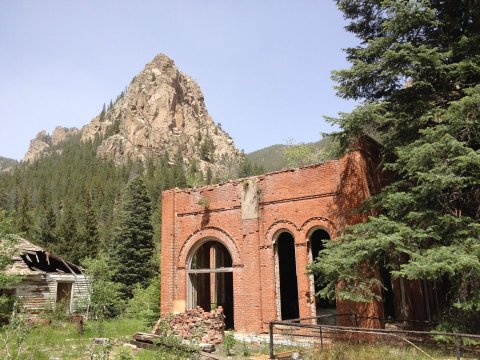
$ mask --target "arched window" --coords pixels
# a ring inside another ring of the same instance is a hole
[[[278,311],[277,309],[278,316],[281,320],[294,319],[299,318],[299,309],[298,290],[295,253],[295,244],[294,237],[288,231],[283,231],[276,237],[275,244],[275,265],[277,289],[277,297],[279,294]]]
[[[324,242],[330,240],[330,236],[328,232],[322,229],[318,228],[311,232],[309,239],[309,255],[310,261],[314,261],[319,256],[320,251],[324,249]],[[336,304],[335,300],[328,300],[315,296],[315,316],[327,315],[336,313]],[[321,290],[320,285],[320,278],[319,280],[316,275],[311,277],[312,285],[311,287],[315,294]]]
[[[214,240],[209,240],[204,242],[196,249],[191,257],[187,267],[188,279],[189,286],[188,291],[188,306],[190,309],[199,306],[206,311],[210,311],[221,305],[224,309],[226,328],[233,328],[233,271],[231,255],[225,246],[219,242]]]

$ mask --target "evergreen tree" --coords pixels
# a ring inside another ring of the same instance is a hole
[[[51,251],[71,262],[75,263],[79,263],[82,252],[81,249],[82,245],[79,241],[77,225],[77,219],[74,213],[74,209],[71,205],[67,205],[62,216],[57,228],[56,235],[56,243],[51,249]]]
[[[96,157],[96,148],[99,143],[89,142],[82,143],[79,136],[74,136],[67,141],[56,145],[57,151],[32,163],[20,163],[10,172],[0,173],[0,207],[15,214],[16,224],[19,225],[20,219],[31,219],[31,225],[27,237],[35,243],[45,246],[47,250],[60,254],[56,249],[58,240],[56,234],[49,234],[54,222],[56,226],[55,232],[59,231],[65,219],[67,207],[71,207],[76,225],[78,247],[83,242],[87,224],[96,224],[99,238],[98,243],[104,247],[111,241],[114,222],[115,218],[114,205],[120,201],[120,195],[127,183],[132,164],[115,166],[112,162],[103,160]],[[91,210],[85,209],[89,206],[84,194],[91,194]],[[54,239],[51,247],[46,245],[47,239],[53,235]],[[79,260],[88,249],[84,246],[79,254]],[[85,219],[90,215],[90,219],[97,218],[92,221]],[[56,215],[56,220],[50,215]],[[63,249],[71,250],[69,246]],[[51,218],[46,219],[47,215]]]
[[[361,46],[347,49],[347,58],[353,65],[348,69],[334,72],[338,93],[343,98],[364,101],[353,112],[332,120],[344,130],[335,136],[345,145],[364,133],[373,135],[384,144],[383,154],[384,168],[392,172],[394,180],[383,191],[368,202],[364,210],[373,215],[368,222],[351,227],[336,241],[330,242],[311,269],[324,280],[323,296],[367,302],[378,295],[375,289],[382,285],[379,280],[366,278],[357,270],[361,267],[374,273],[379,266],[384,266],[397,278],[432,280],[448,279],[451,284],[449,310],[460,323],[466,318],[479,320],[480,302],[480,31],[480,0],[449,1],[427,0],[406,1],[338,0],[337,4],[351,22],[346,28],[360,38]],[[343,287],[335,288],[340,280]]]
[[[104,103],[101,111],[99,115],[101,121],[103,121],[105,117],[106,111],[106,107],[105,103]]]
[[[92,199],[90,194],[85,194],[84,201],[83,205],[84,213],[81,219],[81,228],[79,238],[82,244],[81,253],[77,255],[81,259],[88,257],[92,257],[96,256],[100,248],[97,217],[93,206]]]
[[[124,195],[122,208],[119,223],[116,230],[113,258],[118,265],[117,271],[114,277],[114,281],[124,285],[122,293],[125,298],[131,297],[134,287],[138,283],[144,287],[148,285],[150,278],[154,275],[153,260],[154,253],[153,234],[153,230],[151,222],[151,200],[144,182],[140,176],[135,176],[128,184]]]
[[[48,205],[41,213],[40,218],[39,225],[35,235],[35,240],[37,240],[39,245],[44,247],[48,250],[53,246],[55,246],[56,240],[56,236],[55,232],[56,226],[56,217],[52,207]]]
[[[213,180],[213,176],[212,171],[210,167],[208,167],[206,173],[206,180],[207,184],[211,184]]]
[[[0,209],[0,288],[4,288],[18,280],[17,276],[8,275],[3,272],[4,269],[13,262],[12,257],[16,251],[14,247],[18,239],[15,235],[15,220],[12,214]]]
[[[238,173],[238,177],[247,177],[261,174],[265,173],[265,169],[261,166],[259,166],[253,163],[245,157],[241,162],[239,166]]]
[[[18,232],[24,236],[28,237],[31,229],[33,225],[32,211],[30,205],[30,197],[28,192],[25,189],[22,193],[21,200],[17,212],[16,216],[17,220],[17,228]]]
[[[214,156],[215,146],[213,140],[209,134],[208,133],[200,147],[200,158],[205,161],[211,162],[211,164],[214,160]]]
[[[175,187],[184,188],[188,187],[187,186],[187,180],[183,164],[183,157],[181,151],[179,150],[176,155],[175,159],[175,163],[172,169],[173,182],[172,182]]]
[[[15,247],[18,240],[16,236],[14,236],[14,219],[10,214],[5,211],[0,209],[0,289],[8,288],[21,281],[22,276],[6,274],[4,270],[13,263],[13,258],[16,251]],[[0,324],[4,324],[8,319],[13,308],[13,300],[11,297],[0,295]]]

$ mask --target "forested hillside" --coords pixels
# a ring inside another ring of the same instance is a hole
[[[0,171],[6,170],[7,169],[15,165],[17,162],[16,160],[0,156]]]
[[[58,126],[51,134],[41,130],[32,141],[22,164],[0,157],[0,169],[10,165],[10,170],[0,174],[0,209],[15,220],[15,232],[73,262],[82,264],[83,258],[95,256],[101,251],[111,254],[119,226],[124,198],[124,191],[129,180],[139,175],[146,186],[152,217],[149,221],[153,227],[155,245],[159,243],[161,222],[161,193],[164,189],[204,185],[259,173],[263,170],[246,161],[243,153],[236,149],[232,139],[208,114],[199,85],[176,67],[172,59],[160,53],[133,79],[128,87],[113,101],[103,107],[99,115],[81,129]]]
[[[251,162],[259,165],[262,164],[267,172],[272,171],[278,170],[288,166],[288,161],[284,154],[284,152],[288,145],[282,144],[276,144],[268,147],[263,148],[250,153],[246,154],[247,157]]]
[[[81,264],[84,257],[94,255],[101,249],[108,251],[112,248],[113,234],[123,193],[128,180],[137,174],[143,176],[151,201],[153,214],[151,219],[154,230],[156,243],[158,243],[161,220],[161,191],[175,187],[184,187],[205,184],[208,179],[200,178],[194,167],[184,168],[182,155],[175,153],[173,164],[167,151],[161,157],[148,159],[143,166],[140,162],[129,161],[124,165],[115,165],[112,161],[100,159],[96,156],[97,148],[103,139],[99,137],[92,141],[82,142],[79,135],[75,135],[53,147],[50,155],[29,163],[20,163],[10,172],[0,174],[0,209],[4,209],[15,217],[17,232],[36,243],[65,258]],[[248,163],[244,163],[238,175],[249,175],[253,169]],[[220,179],[209,179],[209,183]]]
[[[316,142],[295,144],[291,143],[283,144],[277,144],[257,150],[253,152],[246,154],[247,160],[268,172],[280,170],[289,167],[295,167],[317,163],[334,158],[335,156],[332,142],[330,138],[326,137],[321,140]]]

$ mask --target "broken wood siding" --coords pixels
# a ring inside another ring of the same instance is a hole
[[[47,274],[40,274],[42,275],[29,276],[25,277],[20,284],[16,285],[16,294],[20,301],[23,308],[32,313],[37,313],[46,310],[53,309],[54,301],[53,303],[49,287],[47,281]]]
[[[27,276],[20,284],[16,285],[16,294],[19,298],[25,310],[34,314],[45,311],[51,311],[55,309],[57,294],[57,282],[63,282],[72,283],[72,291],[69,312],[74,313],[82,311],[82,304],[86,305],[89,298],[89,285],[85,275],[59,274],[40,274],[42,275]]]
[[[87,278],[85,275],[60,274],[59,274],[52,273],[47,275],[49,287],[53,302],[55,303],[57,296],[57,282],[68,282],[72,283],[72,290],[70,308],[71,313],[81,312],[83,307],[85,307],[89,298],[89,286]]]

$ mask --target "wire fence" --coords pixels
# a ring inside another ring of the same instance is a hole
[[[364,317],[353,314],[336,314],[282,321],[271,321],[269,327],[270,359],[292,358],[292,354],[305,354],[305,358],[317,359],[338,357],[349,358],[358,358],[357,354],[362,353],[362,359],[395,358],[446,359],[480,359],[480,335],[460,333],[451,333],[434,331],[436,323],[425,321],[397,321],[373,317]]]

